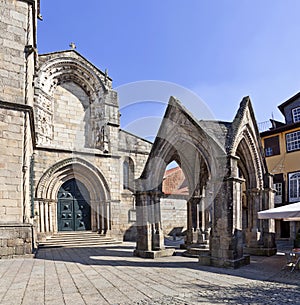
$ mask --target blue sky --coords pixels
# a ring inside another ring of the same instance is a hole
[[[275,119],[283,120],[277,106],[300,90],[300,20],[299,16],[300,1],[296,0],[186,0],[153,0],[149,1],[133,0],[111,0],[107,1],[97,0],[41,0],[41,12],[44,21],[38,21],[38,52],[45,53],[68,49],[71,41],[76,43],[77,51],[102,70],[107,68],[115,88],[129,83],[146,80],[155,80],[173,83],[193,91],[205,102],[215,118],[222,120],[232,120],[243,96],[250,96],[258,122],[266,121],[273,115]],[[163,109],[157,103],[147,107],[146,115],[155,117],[163,114]],[[139,115],[146,116],[136,108],[127,112],[136,112],[135,120]],[[126,116],[126,108],[121,115]]]

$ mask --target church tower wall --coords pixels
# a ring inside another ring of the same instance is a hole
[[[34,88],[33,84],[35,68],[37,58],[36,51],[36,18],[39,1],[2,0],[0,4],[0,138],[1,142],[0,171],[0,257],[10,257],[14,255],[31,254],[33,249],[32,218],[30,186],[30,168],[34,142],[33,136],[34,130],[32,105]]]

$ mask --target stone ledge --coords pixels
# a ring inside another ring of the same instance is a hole
[[[167,248],[169,249],[165,249],[154,251],[150,251],[138,250],[134,250],[133,255],[138,257],[147,258],[153,259],[163,257],[172,256],[174,255],[176,251],[175,248]]]
[[[18,259],[22,258],[27,259],[35,258],[36,257],[36,253],[32,253],[30,254],[14,255],[5,255],[0,257],[0,259]]]
[[[250,264],[250,255],[244,255],[241,258],[233,260],[216,258],[211,256],[207,254],[207,255],[204,254],[199,256],[199,260],[198,262],[200,265],[218,267],[228,268],[232,268],[234,269],[239,268],[242,266]]]
[[[189,247],[188,246],[187,251],[186,250],[183,254],[183,256],[197,258],[200,256],[204,256],[202,257],[209,256],[210,254],[210,250],[208,248],[204,249],[206,248]]]
[[[33,225],[28,223],[0,223],[0,228],[16,228],[23,227],[21,228],[26,227],[31,227],[29,228],[33,227]]]
[[[245,247],[243,251],[245,254],[261,256],[272,256],[276,254],[277,253],[277,249],[276,247],[274,248],[255,247],[254,247]]]

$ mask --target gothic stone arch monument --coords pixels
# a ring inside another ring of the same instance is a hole
[[[197,244],[205,239],[209,240],[209,250],[200,254],[199,262],[202,264],[234,268],[249,263],[249,254],[271,255],[276,253],[272,222],[257,220],[257,211],[272,207],[273,199],[272,178],[268,173],[262,153],[257,126],[249,97],[245,97],[242,101],[233,122],[207,121],[197,121],[175,98],[171,97],[161,125],[143,172],[141,176],[136,182],[137,228],[138,235],[135,255],[154,258],[159,256],[170,255],[173,251],[164,247],[160,209],[160,198],[162,194],[162,186],[163,174],[168,163],[174,160],[180,165],[188,182],[189,196],[187,203],[187,231],[186,242],[187,246]]]

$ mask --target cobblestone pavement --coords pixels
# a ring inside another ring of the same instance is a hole
[[[39,251],[36,258],[19,258],[7,260],[0,260],[0,305],[7,305],[45,304],[49,305],[72,304],[99,305],[103,304],[142,305],[217,304],[273,304],[300,304],[300,269],[291,273],[289,268],[282,269],[285,263],[284,255],[278,255],[271,257],[251,257],[251,264],[235,270],[201,266],[197,265],[197,259],[183,257],[179,253],[172,257],[149,260],[133,257],[132,253],[134,244],[130,243],[125,244],[91,248],[65,248],[43,249]]]

